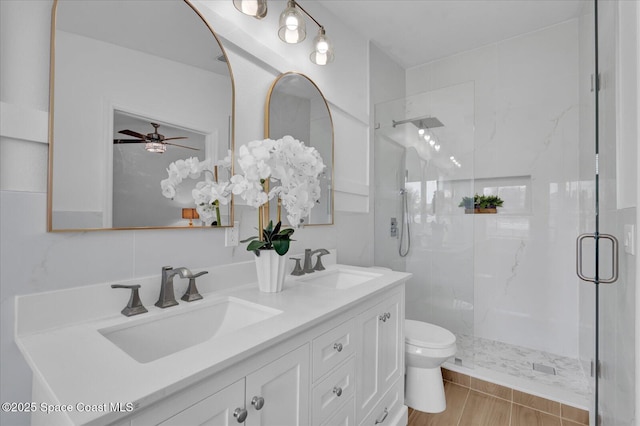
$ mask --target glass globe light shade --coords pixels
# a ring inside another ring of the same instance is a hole
[[[233,3],[237,10],[247,15],[252,16],[258,19],[264,18],[267,14],[267,0],[233,0]]]
[[[306,37],[306,26],[304,18],[301,13],[297,10],[295,1],[289,0],[286,9],[281,14],[279,20],[279,26],[278,35],[281,40],[287,43],[294,44],[303,41]]]

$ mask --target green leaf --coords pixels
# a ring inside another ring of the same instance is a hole
[[[278,234],[280,232],[281,226],[281,222],[278,222],[272,232],[272,234]]]
[[[286,229],[282,229],[278,234],[278,235],[285,236],[291,236],[294,232],[295,230],[292,228],[284,228]]]
[[[255,240],[250,243],[249,243],[247,247],[247,251],[252,251],[260,249],[265,247],[268,244],[264,241]]]
[[[241,243],[245,243],[256,239],[258,238],[257,236],[253,236],[251,237],[250,237],[246,239],[240,241]]]
[[[281,256],[285,255],[288,252],[290,244],[289,240],[274,240],[273,242],[273,246],[276,252]]]

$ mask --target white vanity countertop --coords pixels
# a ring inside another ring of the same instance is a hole
[[[135,403],[141,410],[171,393],[185,388],[287,338],[291,337],[332,317],[364,299],[405,282],[412,274],[342,265],[332,265],[322,272],[315,272],[314,276],[330,273],[332,269],[342,267],[381,274],[366,283],[342,290],[312,285],[288,276],[282,293],[260,293],[255,283],[242,285],[228,290],[203,293],[204,299],[189,303],[180,301],[179,306],[163,309],[144,303],[150,312],[128,318],[120,314],[118,309],[110,316],[63,324],[54,328],[41,330],[21,326],[18,314],[16,341],[33,371],[35,376],[56,399],[56,403],[75,406],[79,403],[100,405],[114,403]],[[160,318],[165,314],[182,309],[189,309],[223,297],[234,297],[282,311],[282,313],[232,333],[226,334],[148,363],[139,363],[98,332],[97,330],[153,316]],[[127,413],[79,411],[74,409],[69,414],[71,424],[107,424],[127,415]],[[254,267],[252,262],[244,267]],[[177,301],[180,295],[176,290]]]

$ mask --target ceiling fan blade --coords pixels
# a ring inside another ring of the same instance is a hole
[[[145,143],[145,141],[144,140],[134,139],[114,139],[113,143],[116,144],[138,143]]]
[[[172,138],[167,138],[163,139],[164,141],[173,140],[184,139],[188,139],[188,137],[170,137]]]
[[[177,144],[168,142],[162,142],[168,145],[171,145],[184,148],[195,150],[200,151],[198,150],[200,149],[187,146]]]
[[[136,137],[142,139],[143,141],[146,140],[146,135],[133,131],[129,130],[122,130],[117,133],[119,133],[127,135]]]

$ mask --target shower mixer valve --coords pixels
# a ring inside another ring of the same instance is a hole
[[[396,238],[397,238],[398,227],[397,218],[393,217],[390,220],[390,236]]]

